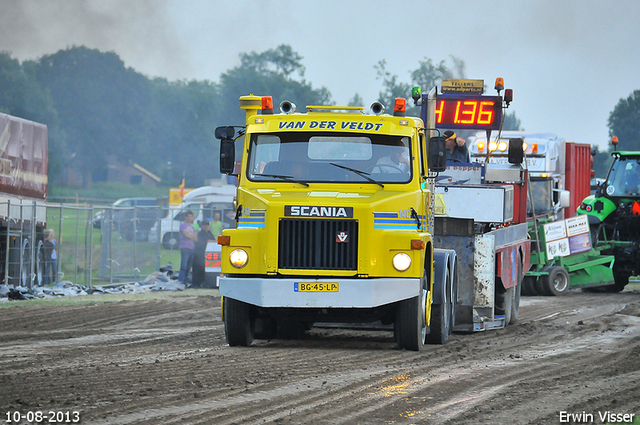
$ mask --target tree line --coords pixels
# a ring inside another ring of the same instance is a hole
[[[105,180],[107,171],[107,157],[114,156],[122,162],[135,162],[162,178],[166,186],[177,186],[184,175],[187,186],[197,187],[207,180],[218,178],[218,143],[213,137],[215,126],[244,123],[244,112],[238,108],[238,97],[247,94],[272,94],[276,106],[281,100],[290,99],[301,105],[319,104],[334,105],[331,94],[326,87],[315,88],[304,77],[303,57],[284,44],[272,49],[240,54],[240,64],[222,74],[218,81],[172,81],[162,78],[150,78],[126,66],[117,54],[76,46],[21,63],[7,52],[0,52],[0,112],[47,124],[49,131],[49,179],[52,184],[63,184],[63,170],[72,168],[83,176],[85,182]],[[375,66],[382,85],[380,100],[389,107],[395,97],[410,97],[411,85],[420,85],[424,90],[434,86],[443,78],[464,78],[464,61],[451,57],[452,65],[425,58],[416,70],[410,72],[411,82],[407,83],[386,70],[384,59]],[[506,116],[505,129],[520,129],[520,122],[512,112]],[[360,94],[355,93],[349,104],[363,106]]]

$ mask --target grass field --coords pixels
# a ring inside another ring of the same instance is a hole
[[[59,249],[60,267],[58,280],[65,280],[80,284],[87,284],[85,273],[89,270],[93,284],[98,284],[108,282],[115,277],[115,281],[123,280],[142,279],[157,270],[161,266],[171,262],[174,269],[179,269],[180,263],[180,250],[167,250],[159,245],[151,244],[145,241],[131,241],[121,235],[116,231],[111,232],[111,244],[103,243],[103,229],[93,227],[93,215],[98,209],[70,207],[49,207],[47,211],[47,226],[55,231]]]

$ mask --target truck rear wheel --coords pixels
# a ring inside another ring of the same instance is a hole
[[[544,290],[547,295],[558,296],[565,294],[569,288],[570,280],[568,272],[562,267],[558,266],[555,266],[548,269],[548,275],[542,277],[543,287]]]
[[[498,315],[504,316],[504,322],[505,326],[511,322],[512,314],[512,309],[515,293],[515,287],[507,288],[505,289],[502,285],[501,281],[499,282],[497,278],[496,281],[495,306],[495,314]]]
[[[442,304],[432,305],[431,319],[430,326],[430,331],[426,339],[428,344],[445,344],[448,340],[452,330],[452,320],[453,312],[451,296],[451,277],[448,268],[446,271],[446,284],[442,296]]]
[[[253,340],[253,325],[251,315],[251,306],[245,303],[231,298],[224,297],[224,318],[226,339],[230,346],[249,346]]]

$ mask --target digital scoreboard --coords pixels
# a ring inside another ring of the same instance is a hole
[[[471,95],[451,94],[442,94],[437,96],[436,101],[435,115],[436,119],[436,128],[453,129],[488,130],[488,129],[495,130],[499,128],[502,116],[502,97],[498,96]]]

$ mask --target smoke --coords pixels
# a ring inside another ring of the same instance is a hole
[[[169,16],[169,0],[0,0],[0,50],[9,52],[15,58],[21,61],[38,58],[69,47],[81,45],[103,51],[114,51],[130,67],[151,77],[162,76],[177,79],[185,78],[185,72],[191,65]]]

